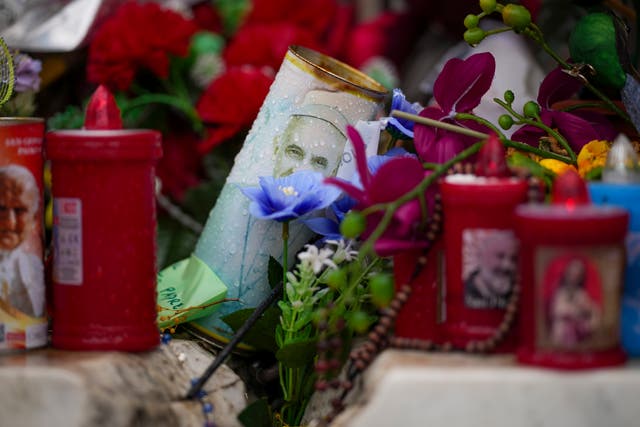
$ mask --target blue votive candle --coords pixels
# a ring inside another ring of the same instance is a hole
[[[623,348],[629,356],[640,356],[640,168],[637,155],[627,138],[618,138],[614,143],[608,155],[606,164],[603,170],[603,182],[591,182],[588,186],[593,203],[614,205],[622,207],[629,211],[630,216],[629,231],[626,240],[627,254],[624,289],[622,301],[621,316],[621,339]]]

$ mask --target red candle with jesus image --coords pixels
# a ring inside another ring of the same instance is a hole
[[[626,360],[620,347],[619,336],[620,295],[624,268],[624,243],[628,222],[628,212],[619,208],[590,205],[585,184],[573,170],[557,177],[553,192],[553,204],[521,206],[516,209],[516,232],[521,243],[520,258],[522,293],[520,308],[520,345],[516,356],[521,363],[563,369],[582,369],[620,364]]]

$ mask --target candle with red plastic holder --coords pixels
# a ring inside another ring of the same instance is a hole
[[[160,133],[152,130],[124,130],[114,97],[102,86],[96,90],[87,108],[85,129],[48,132],[46,139],[46,153],[51,162],[54,211],[53,238],[53,324],[52,343],[54,347],[75,350],[112,350],[141,351],[151,349],[159,343],[159,334],[156,324],[156,248],[155,179],[154,166],[162,151]]]
[[[411,251],[394,256],[394,273],[397,290],[404,284],[409,284],[412,289],[410,298],[406,301],[396,317],[395,328],[396,337],[428,340],[434,342],[441,342],[438,326],[443,320],[443,279],[444,269],[443,265],[444,251],[442,239],[437,239],[426,255],[421,251]],[[426,256],[426,263],[415,278],[411,278],[418,265],[417,260],[421,256]]]
[[[619,328],[620,293],[624,266],[624,241],[628,224],[628,212],[619,208],[590,205],[586,185],[574,170],[570,170],[556,178],[552,192],[552,204],[519,206],[516,210],[516,233],[521,243],[520,266],[522,292],[520,307],[520,345],[517,352],[518,361],[525,364],[564,369],[583,369],[621,364],[626,360],[620,346]]]
[[[484,340],[494,335],[504,318],[505,309],[515,282],[516,272],[517,241],[513,232],[513,212],[516,205],[526,201],[528,187],[526,181],[508,176],[509,171],[505,162],[505,150],[496,136],[492,134],[480,151],[476,168],[477,175],[451,175],[440,182],[444,212],[444,236],[437,241],[429,253],[424,271],[412,285],[414,292],[399,314],[396,326],[396,335],[401,337],[427,339],[442,343],[449,342],[455,346],[464,348],[469,342]],[[404,257],[396,257],[396,278],[408,277],[410,266]],[[496,351],[514,351],[516,347],[516,337],[512,330],[503,342],[497,346]],[[485,286],[487,273],[491,276],[493,288]],[[440,257],[444,251],[444,269]]]

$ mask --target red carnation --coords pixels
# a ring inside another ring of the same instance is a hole
[[[203,2],[193,6],[192,10],[193,16],[193,20],[200,28],[200,29],[215,33],[219,33],[223,31],[223,27],[220,15],[217,10],[211,2]]]
[[[246,25],[281,23],[286,23],[303,28],[312,33],[317,38],[323,36],[329,26],[335,17],[338,6],[336,0],[307,0],[303,2],[296,0],[254,0],[251,11],[246,20]]]
[[[287,50],[290,45],[301,45],[314,49],[319,49],[319,45],[312,33],[306,29],[287,23],[278,23],[276,24],[262,24],[243,27],[237,34],[225,50],[223,56],[228,66],[248,64],[258,67],[267,66],[275,70],[279,69]]]
[[[212,82],[202,95],[196,106],[197,112],[205,123],[210,126],[208,139],[202,143],[199,148],[201,152],[206,152],[243,129],[248,129],[255,119],[273,80],[272,76],[257,68],[244,66],[231,68]]]
[[[190,38],[197,30],[197,26],[174,11],[162,8],[156,3],[139,4],[134,2],[129,2],[122,5],[109,20],[100,27],[90,45],[87,69],[89,81],[105,85],[114,90],[127,90],[139,69],[148,69],[162,79],[168,75],[170,55],[183,56],[187,54]]]
[[[199,184],[200,180],[198,173],[200,169],[201,161],[201,157],[197,150],[198,137],[194,134],[190,133],[184,133],[176,134],[170,133],[163,137],[163,155],[159,161],[156,170],[158,176],[162,183],[162,190],[164,194],[168,195],[173,199],[181,203],[187,190]]]

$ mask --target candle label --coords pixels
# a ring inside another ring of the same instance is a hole
[[[44,121],[40,119],[8,119],[0,118],[0,353],[6,350],[27,349],[46,345],[47,320],[45,314],[45,290],[43,252],[44,233],[43,228],[43,165],[42,146],[44,131]]]
[[[535,253],[536,315],[536,334],[537,346],[542,349],[568,351],[590,351],[605,350],[616,346],[619,340],[619,333],[620,294],[622,283],[624,260],[624,249],[620,246],[597,246],[580,248],[540,247]]]
[[[83,281],[82,234],[82,208],[81,199],[77,198],[54,198],[53,203],[54,218],[53,225],[53,239],[55,255],[53,265],[53,273],[54,281],[59,284],[72,285],[81,285]]]
[[[462,281],[464,285],[464,300],[466,308],[481,309],[506,308],[517,278],[518,242],[512,230],[496,229],[465,229],[462,234]]]

